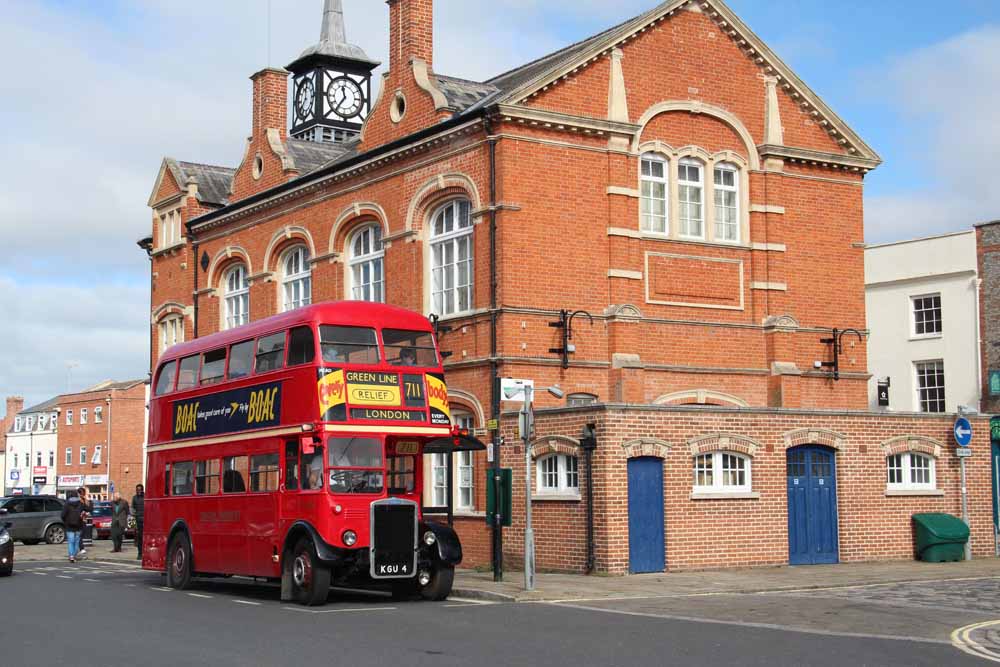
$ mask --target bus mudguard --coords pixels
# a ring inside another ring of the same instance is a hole
[[[294,548],[298,540],[305,535],[309,536],[315,547],[317,557],[322,561],[328,563],[334,563],[342,561],[342,555],[339,550],[333,547],[326,542],[312,525],[305,521],[300,521],[295,522],[289,529],[284,542],[284,551],[288,552]]]
[[[432,521],[421,523],[421,535],[428,530],[434,533],[436,538],[437,554],[438,559],[446,564],[454,566],[461,563],[463,556],[461,544],[456,532],[450,527],[444,524],[439,523]]]

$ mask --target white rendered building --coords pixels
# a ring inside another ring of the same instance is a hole
[[[57,470],[58,461],[56,456],[58,419],[57,398],[21,411],[15,415],[7,431],[3,476],[4,495],[21,494],[56,494]]]
[[[980,402],[980,376],[977,255],[975,231],[969,231],[933,237],[869,246],[865,250],[866,307],[870,334],[868,367],[873,376],[869,386],[870,408],[904,412],[957,412],[960,405],[978,410]],[[879,406],[878,383],[889,381],[889,406]]]

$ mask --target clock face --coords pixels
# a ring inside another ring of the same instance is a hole
[[[305,78],[299,81],[295,98],[295,106],[296,112],[300,120],[308,119],[313,114],[313,109],[315,90],[315,84],[311,78]]]
[[[327,101],[331,110],[344,119],[356,117],[361,111],[364,103],[364,95],[359,84],[352,79],[342,76],[332,80],[326,91]]]

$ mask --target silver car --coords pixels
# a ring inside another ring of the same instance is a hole
[[[4,520],[12,524],[8,530],[13,540],[18,540],[27,545],[37,544],[43,540],[50,544],[59,544],[65,542],[65,529],[60,516],[65,502],[53,496],[16,496],[0,498],[0,507],[7,510]]]

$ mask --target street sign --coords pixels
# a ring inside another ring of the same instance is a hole
[[[955,450],[956,457],[961,458],[965,458],[973,456],[973,451],[966,447],[960,447]]]
[[[501,378],[501,401],[524,403],[525,399],[525,387],[534,387],[534,381],[509,378]]]
[[[1000,396],[1000,370],[991,370],[989,372],[989,392],[991,396]]]
[[[995,442],[1000,442],[1000,417],[995,416],[991,417],[990,424],[990,428],[991,440]]]
[[[878,407],[888,407],[890,404],[889,394],[890,384],[888,381],[879,381],[877,386],[878,392]]]
[[[20,478],[20,474],[19,470],[14,469],[10,471],[10,479],[13,481],[18,481]]]
[[[498,419],[488,419],[487,422],[487,430],[494,431],[498,429]]]
[[[44,485],[48,482],[46,476],[33,476],[33,485]]]
[[[959,446],[966,447],[970,444],[973,433],[971,423],[964,417],[958,417],[955,422],[954,427],[954,434],[955,440]]]

